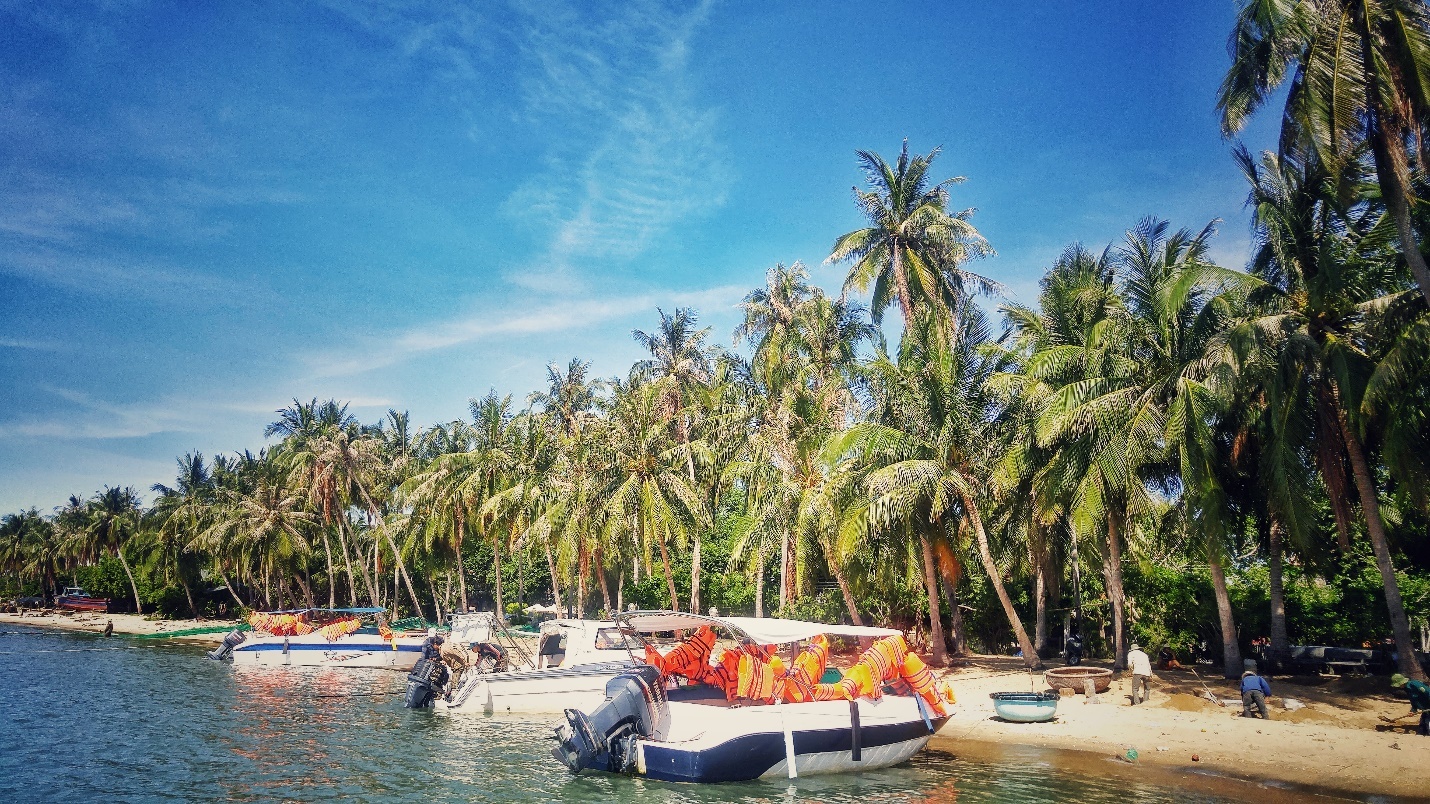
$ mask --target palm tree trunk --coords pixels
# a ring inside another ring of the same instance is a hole
[[[780,550],[781,554],[780,567],[780,590],[779,599],[780,609],[784,610],[789,602],[789,586],[788,582],[790,558],[789,553],[789,534],[787,530],[781,533],[781,541]]]
[[[496,612],[499,622],[505,622],[506,618],[503,595],[503,584],[501,558],[501,541],[495,532],[492,535],[492,543],[494,554],[494,563],[495,579],[494,592]]]
[[[238,606],[242,607],[245,605],[232,586],[223,570],[220,562],[216,562],[216,569],[221,580]]]
[[[310,608],[314,608],[315,604],[310,584],[306,580],[301,572],[295,571],[294,578],[304,595],[306,605]]]
[[[122,548],[116,546],[115,553],[119,560],[131,585],[131,588],[136,606],[136,612],[142,615],[143,611],[138,589],[132,572],[126,560],[123,555]]]
[[[928,612],[930,627],[930,639],[931,661],[933,666],[941,667],[947,665],[947,658],[944,634],[941,621],[940,602],[932,544],[932,540],[926,532],[921,532],[919,536],[922,558],[923,579],[928,602]]]
[[[914,320],[914,314],[908,281],[902,258],[902,245],[897,238],[891,238],[891,271],[899,297],[900,307],[904,325],[904,334],[912,331]]]
[[[864,622],[858,610],[857,601],[853,593],[847,577],[840,565],[833,555],[832,551],[826,550],[827,562],[831,572],[834,576],[853,624],[857,626],[863,626]]]
[[[974,501],[965,497],[964,502],[967,515],[973,527],[982,563],[1023,653],[1024,662],[1029,668],[1036,669],[1043,666],[1014,607],[1003,583],[990,549],[987,535],[982,522],[980,514]]]
[[[1220,627],[1222,634],[1224,656],[1223,669],[1225,678],[1231,679],[1238,678],[1242,671],[1242,659],[1240,653],[1236,626],[1220,557],[1215,546],[1208,546],[1208,563],[1217,606]]]
[[[1034,650],[1040,658],[1048,652],[1048,614],[1046,602],[1047,594],[1046,573],[1046,567],[1043,561],[1035,559],[1034,599],[1035,603],[1035,619]]]
[[[1273,513],[1270,518],[1269,549],[1270,644],[1271,659],[1278,665],[1288,660],[1290,653],[1290,643],[1287,631],[1283,579],[1283,534],[1279,521]]]
[[[1126,659],[1125,594],[1122,581],[1121,558],[1121,532],[1124,522],[1121,509],[1114,505],[1108,511],[1108,551],[1105,569],[1109,597],[1113,615],[1114,670],[1126,670]]]
[[[454,510],[454,542],[457,565],[457,573],[461,598],[459,602],[458,611],[464,613],[468,610],[469,600],[467,588],[465,581],[465,564],[462,550],[465,532],[464,510],[460,500]]]
[[[420,615],[422,608],[397,546],[384,526],[383,532],[389,547],[393,553],[397,572],[400,576],[407,590],[415,612]]]
[[[176,574],[186,595],[187,602],[195,620],[200,619],[200,615],[195,604],[190,586],[182,571],[176,572]]]
[[[960,568],[950,554],[949,560],[939,562],[941,578],[951,616],[950,655],[959,656],[967,653],[967,643],[962,613],[958,601],[957,589],[960,578]]]
[[[322,538],[326,562],[328,586],[328,608],[336,608],[335,594],[336,588],[336,578],[334,574],[333,562],[329,535],[325,529],[322,529]]]
[[[556,563],[550,540],[549,530],[544,537],[543,543],[552,585],[555,607],[559,610],[563,610],[560,582]]]
[[[594,570],[599,580],[605,609],[609,618],[614,611],[608,578],[604,568],[604,558],[602,549],[598,541],[593,552]]]
[[[429,574],[426,578],[434,606],[434,612],[435,618],[434,622],[439,623],[443,622],[442,609],[442,602],[439,596],[432,576]]]
[[[755,610],[755,618],[764,618],[764,610],[765,568],[766,558],[764,545],[762,537],[757,552]]]
[[[339,541],[349,583],[348,591],[351,606],[356,607],[358,603],[356,582],[348,547],[344,532],[343,517],[335,517]]]
[[[672,610],[679,610],[678,603],[677,592],[672,569],[663,533],[658,540],[659,551],[667,583],[669,595],[671,602]]]
[[[1387,211],[1394,221],[1403,254],[1424,298],[1430,303],[1430,271],[1418,246],[1410,209],[1411,189],[1408,161],[1404,139],[1405,123],[1393,98],[1386,98],[1375,67],[1378,61],[1368,15],[1368,3],[1359,2],[1355,16],[1360,35],[1362,62],[1366,73],[1365,88],[1368,114],[1369,134],[1376,170]]]
[[[1388,540],[1379,506],[1378,497],[1373,478],[1361,445],[1344,411],[1344,406],[1338,406],[1340,414],[1340,425],[1352,466],[1353,474],[1367,522],[1367,530],[1383,582],[1390,622],[1397,647],[1399,671],[1412,679],[1426,681],[1426,675],[1416,657],[1415,650],[1392,562]]]
[[[585,604],[588,597],[587,590],[587,580],[589,576],[590,560],[590,551],[582,544],[578,558],[576,599],[574,605],[577,618],[584,619],[585,613]]]

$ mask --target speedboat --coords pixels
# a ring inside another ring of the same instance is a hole
[[[62,595],[56,597],[56,605],[61,608],[82,611],[108,612],[110,599],[104,598],[95,598],[79,587],[66,587]]]
[[[568,708],[593,708],[605,701],[605,689],[610,679],[640,663],[632,651],[641,649],[641,643],[610,621],[559,619],[544,622],[531,645],[508,630],[490,614],[453,615],[451,634],[442,652],[443,663],[421,661],[409,677],[408,708],[420,708],[430,705],[439,712],[462,714],[527,713],[559,713]]]
[[[421,653],[426,631],[393,631],[377,616],[387,613],[385,608],[361,608],[331,609],[316,608],[271,612],[255,612],[247,617],[252,633],[237,629],[227,635],[220,646],[209,654],[210,658],[220,660],[231,658],[235,666],[303,666],[411,669]]]
[[[668,652],[648,652],[649,663],[616,676],[606,685],[606,701],[593,711],[566,710],[564,722],[556,728],[555,757],[575,773],[592,770],[634,774],[667,781],[709,783],[876,769],[901,763],[920,750],[951,715],[952,695],[908,649],[899,630],[830,625],[790,620],[706,616],[677,612],[630,612],[616,616],[620,631],[645,637],[664,632],[695,633]],[[820,683],[828,653],[828,636],[876,640],[837,683]],[[808,642],[787,668],[773,649]],[[722,631],[732,645],[716,656],[712,634]]]

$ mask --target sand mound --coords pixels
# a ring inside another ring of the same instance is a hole
[[[1287,711],[1272,708],[1272,719],[1298,723],[1341,723],[1341,718],[1308,708],[1301,709],[1294,711]]]
[[[1162,707],[1187,712],[1198,712],[1219,709],[1216,705],[1206,699],[1186,693],[1175,693],[1168,696],[1158,704]]]

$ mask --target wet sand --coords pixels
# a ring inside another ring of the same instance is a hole
[[[1357,797],[1390,795],[1408,800],[1430,800],[1430,738],[1417,736],[1410,729],[1386,730],[1375,715],[1407,713],[1407,700],[1392,695],[1385,677],[1354,679],[1272,678],[1271,720],[1242,718],[1237,683],[1203,675],[1201,680],[1228,705],[1221,707],[1197,695],[1204,689],[1190,670],[1154,675],[1151,700],[1137,707],[1130,706],[1130,677],[1124,675],[1092,705],[1081,695],[1062,698],[1055,721],[1030,725],[998,720],[988,693],[1046,688],[1040,673],[1030,677],[1017,660],[977,656],[969,666],[947,672],[958,697],[958,710],[930,744],[932,749],[967,755],[993,755],[1017,747],[1052,750],[1045,761],[1081,763],[1095,773],[1171,773],[1187,779],[1242,787],[1241,795],[1267,801],[1300,800],[1317,792]],[[1301,701],[1306,707],[1294,712],[1284,709],[1286,697]],[[1125,759],[1129,748],[1137,751],[1136,760]]]

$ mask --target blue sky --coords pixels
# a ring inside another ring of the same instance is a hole
[[[629,331],[654,327],[657,307],[693,306],[727,345],[740,299],[775,262],[805,261],[823,286],[838,288],[841,268],[821,265],[836,235],[861,226],[849,189],[861,181],[853,151],[943,148],[934,173],[967,176],[952,204],[979,209],[973,221],[999,253],[973,267],[1031,302],[1042,270],[1071,241],[1103,246],[1149,213],[1192,228],[1223,218],[1213,255],[1239,268],[1249,245],[1244,188],[1218,130],[1213,97],[1227,62],[1225,45],[1235,2],[864,3],[648,2],[318,3],[0,2],[0,512],[59,505],[68,494],[171,480],[177,454],[262,447],[262,427],[289,398],[338,397],[369,422],[395,406],[424,424],[463,416],[467,399],[493,387],[521,398],[543,384],[546,364],[583,356],[603,375],[623,374],[638,353]],[[1258,119],[1243,139],[1255,149],[1273,143],[1274,112]]]

